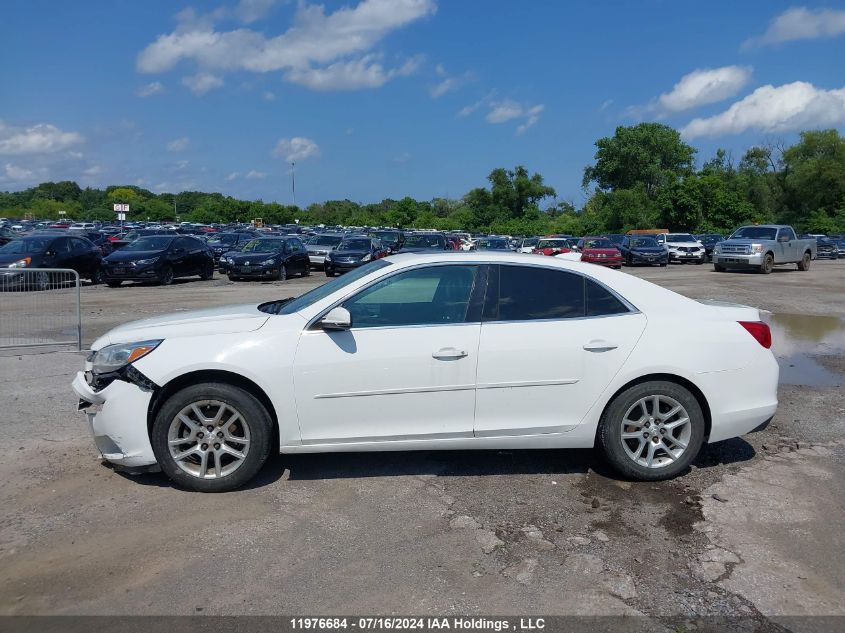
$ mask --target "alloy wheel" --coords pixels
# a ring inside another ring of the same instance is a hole
[[[690,442],[692,427],[687,411],[676,399],[663,395],[651,395],[639,399],[627,411],[622,419],[621,442],[626,454],[636,463],[647,468],[660,468],[675,462],[686,450]]]
[[[247,422],[239,411],[230,404],[216,400],[200,400],[185,406],[173,419],[168,430],[168,448],[171,456],[178,467],[191,476],[203,479],[219,479],[232,474],[244,463],[250,447],[250,430]]]

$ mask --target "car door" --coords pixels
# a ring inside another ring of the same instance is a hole
[[[780,248],[780,257],[775,259],[776,263],[787,262],[792,262],[800,260],[802,254],[799,249],[794,231],[790,227],[785,227],[778,230],[778,245]],[[780,241],[781,237],[785,238],[785,241]]]
[[[478,357],[476,408],[474,431],[476,436],[506,436],[564,432],[576,426],[622,366],[645,327],[646,317],[601,284],[582,274],[540,266],[501,264],[491,270],[481,329]]]
[[[192,273],[191,266],[189,238],[179,237],[173,241],[170,247],[170,261],[174,272],[174,276],[182,276]]]
[[[61,237],[53,241],[47,252],[54,254],[44,258],[43,267],[50,268],[64,268],[76,270],[78,266],[70,238],[66,237]]]
[[[479,265],[445,264],[423,266],[398,272],[363,289],[341,304],[352,314],[351,330],[330,332],[313,325],[302,333],[294,361],[294,388],[303,444],[420,440],[472,437],[475,400],[475,377],[480,326],[482,275]]]

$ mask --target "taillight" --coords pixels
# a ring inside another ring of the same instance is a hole
[[[739,324],[745,328],[757,341],[762,346],[767,349],[771,348],[772,341],[771,332],[769,327],[766,323],[757,321],[751,322],[740,321]]]

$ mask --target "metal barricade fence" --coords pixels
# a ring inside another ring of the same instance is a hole
[[[0,268],[0,349],[74,345],[78,350],[82,350],[80,278],[77,272],[69,269],[23,268]]]

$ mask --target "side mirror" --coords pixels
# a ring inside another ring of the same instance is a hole
[[[352,318],[350,313],[346,308],[340,307],[335,307],[326,314],[319,322],[320,327],[324,330],[329,331],[341,331],[350,329],[352,326]]]

